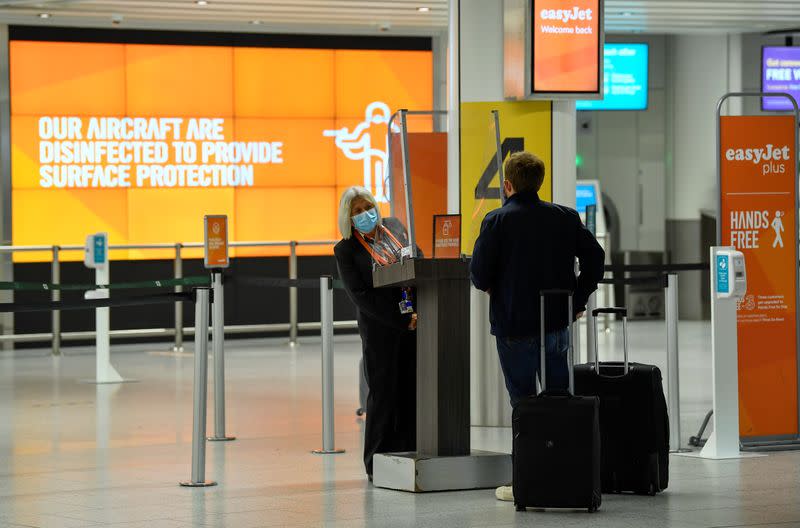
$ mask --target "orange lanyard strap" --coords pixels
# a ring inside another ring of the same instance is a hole
[[[376,243],[372,244],[368,243],[360,232],[356,231],[356,236],[359,241],[370,254],[375,261],[382,266],[387,265],[396,261],[397,257],[393,254],[387,251],[377,243],[377,235],[376,238]],[[388,236],[391,241],[395,243],[398,250],[402,247],[399,242],[389,230],[382,226],[378,228]],[[378,248],[382,254],[378,254],[374,246],[378,246]]]

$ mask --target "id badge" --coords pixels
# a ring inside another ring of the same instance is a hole
[[[399,306],[401,314],[408,314],[413,313],[413,307],[409,301],[404,300],[399,302]]]

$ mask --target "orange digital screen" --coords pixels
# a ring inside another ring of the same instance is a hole
[[[596,94],[600,91],[602,16],[600,0],[534,0],[532,16],[532,72],[531,81],[533,94],[555,93]]]
[[[230,241],[338,240],[337,219],[338,198],[345,187],[358,184],[377,190],[387,165],[387,124],[392,113],[401,108],[428,109],[433,107],[432,51],[421,50],[335,49],[32,41],[10,41],[13,243],[17,245],[83,244],[87,233],[108,232],[111,244],[136,244],[202,242],[204,215],[227,215]],[[173,250],[112,250],[113,259],[172,258]],[[231,248],[230,256],[286,255],[288,248]],[[299,246],[300,254],[331,254],[331,246]],[[16,261],[49,260],[47,254],[17,253]],[[202,257],[202,249],[186,249],[185,257]],[[83,254],[67,252],[64,260],[80,260]],[[420,131],[431,125],[419,122]]]
[[[720,120],[720,215],[722,244],[733,246],[744,254],[747,274],[747,292],[737,306],[740,435],[744,437],[794,436],[798,434],[797,369],[797,277],[796,126],[793,116],[722,116]]]

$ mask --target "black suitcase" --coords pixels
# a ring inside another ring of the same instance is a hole
[[[644,495],[654,495],[668,487],[669,471],[669,421],[660,370],[657,366],[628,362],[627,313],[626,308],[601,308],[592,311],[594,319],[600,313],[621,314],[623,319],[624,362],[600,362],[597,358],[597,339],[595,339],[595,363],[576,365],[574,371],[575,393],[586,396],[597,396],[600,400],[600,422],[602,451],[601,471],[602,493],[632,492]]]
[[[517,512],[528,508],[554,508],[587,509],[591,513],[601,506],[599,402],[596,397],[577,396],[568,391],[546,389],[544,311],[544,295],[564,294],[569,295],[568,310],[572,321],[572,301],[571,292],[564,290],[541,291],[541,325],[542,347],[540,351],[542,393],[520,401],[514,409],[512,417],[513,433],[513,493]],[[572,327],[569,328],[569,350],[567,359],[570,370],[570,389],[572,389]]]

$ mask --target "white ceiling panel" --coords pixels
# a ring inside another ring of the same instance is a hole
[[[0,21],[15,24],[36,24],[78,26],[111,26],[114,18],[120,20],[119,27],[160,28],[267,32],[275,31],[343,33],[435,34],[447,31],[447,0],[208,0],[205,6],[194,0],[0,0]],[[800,28],[800,0],[605,0],[606,32],[683,33],[759,32]],[[49,19],[39,18],[40,13],[48,13]]]

